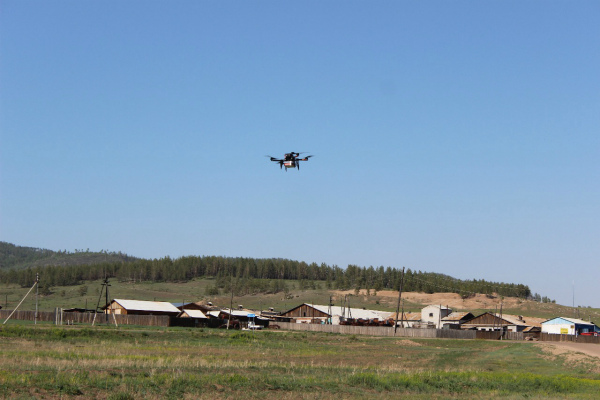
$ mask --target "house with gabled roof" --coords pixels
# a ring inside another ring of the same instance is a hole
[[[198,310],[202,311],[205,315],[208,315],[209,311],[220,311],[221,307],[212,306],[214,305],[210,302],[192,302],[188,303],[184,303],[176,304],[177,308],[181,310],[185,309],[188,310]]]
[[[540,326],[540,319],[527,317],[527,320],[520,316],[501,314],[486,312],[461,324],[461,329],[473,329],[483,331],[500,331],[505,330],[511,332],[522,332],[532,326]]]
[[[336,325],[348,320],[361,320],[367,322],[380,322],[389,320],[395,318],[395,313],[381,311],[335,306],[320,305],[304,303],[280,314],[280,318],[284,319],[288,319],[297,323],[328,323]]]
[[[183,309],[178,317],[181,318],[191,318],[198,319],[207,320],[210,318],[200,310],[194,309]]]
[[[442,328],[447,329],[460,329],[460,325],[474,318],[474,315],[470,312],[452,312],[452,313],[443,318],[441,322],[442,324]]]
[[[600,332],[600,329],[592,322],[584,321],[580,319],[564,317],[556,317],[542,322],[542,333],[556,334],[579,335],[586,333]]]
[[[436,305],[430,305],[425,307],[421,311],[421,324],[425,326],[430,326],[441,330],[442,324],[442,319],[446,317],[452,313],[452,309],[446,306]]]
[[[176,316],[180,314],[180,310],[172,304],[168,302],[147,301],[120,299],[113,299],[105,308],[108,314],[139,315],[159,315]]]

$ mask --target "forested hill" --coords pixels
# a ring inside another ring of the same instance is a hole
[[[55,251],[29,247],[19,246],[5,242],[0,242],[0,270],[5,270],[9,268],[16,269],[23,269],[35,267],[56,266],[69,266],[98,264],[106,262],[128,262],[136,260],[136,258],[120,253],[110,252],[106,251],[94,252],[87,250],[75,250],[74,252],[62,251]]]
[[[21,268],[0,268],[0,283],[17,283],[23,286],[32,285],[36,273],[40,273],[40,285],[47,287],[77,285],[87,280],[94,280],[106,277],[133,282],[148,281],[183,282],[198,278],[215,277],[215,290],[231,288],[232,281],[237,294],[278,291],[285,286],[284,282],[291,280],[299,281],[301,287],[316,287],[315,281],[324,283],[326,289],[349,289],[398,290],[401,282],[401,269],[389,267],[361,267],[349,264],[346,268],[284,259],[261,259],[208,256],[189,256],[176,259],[166,258],[149,260],[130,257],[111,259],[112,255],[121,253],[99,253],[79,252],[62,254],[76,257],[53,257],[59,253],[51,252],[42,257],[46,250],[30,249],[38,258],[25,252],[5,256],[4,249],[12,245],[2,243],[2,261],[14,257],[22,259]],[[452,292],[467,296],[477,293],[489,294],[496,293],[503,296],[527,298],[532,296],[529,287],[523,284],[490,282],[483,280],[458,280],[444,274],[407,270],[404,277],[403,290],[432,293],[439,292]],[[95,262],[82,262],[76,265],[70,265],[65,262],[87,258]]]

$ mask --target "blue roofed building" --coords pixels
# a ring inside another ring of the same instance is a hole
[[[564,317],[558,317],[542,322],[542,333],[556,334],[577,335],[586,334],[600,331],[600,328],[592,322],[584,321],[580,319]]]

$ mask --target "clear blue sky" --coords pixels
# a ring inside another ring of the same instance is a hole
[[[148,258],[212,255],[285,258],[335,265],[386,266],[444,273],[462,279],[480,279],[528,284],[532,290],[567,305],[575,304],[600,306],[600,1],[376,1],[231,2],[199,1],[1,1],[0,13],[0,240],[20,245],[54,249],[106,249]],[[304,151],[316,155],[298,171],[282,171],[264,155],[280,156],[289,151]]]

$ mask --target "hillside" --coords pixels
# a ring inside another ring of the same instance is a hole
[[[507,297],[485,294],[477,294],[467,297],[463,297],[455,293],[441,292],[434,293],[412,292],[404,292],[402,296],[405,311],[418,311],[423,307],[429,305],[438,305],[447,306],[456,311],[468,311],[476,315],[487,311],[492,312],[500,312],[501,308],[504,314],[509,314],[548,319],[559,316],[578,318],[589,320],[600,321],[600,309],[581,307],[574,308],[549,302],[546,303],[529,299],[524,299],[516,297]],[[398,291],[380,291],[374,295],[368,296],[365,290],[361,290],[358,296],[354,297],[353,302],[358,303],[360,299],[365,302],[371,302],[388,309],[397,307]],[[334,291],[334,300],[343,296],[355,293],[354,291]]]
[[[60,251],[55,251],[30,247],[19,246],[5,242],[0,242],[0,269],[14,269],[16,270],[36,267],[55,266],[64,266],[91,265],[109,262],[129,262],[137,259],[122,253],[104,251],[96,252],[92,252],[88,250],[75,250],[74,252]]]
[[[0,282],[10,285],[15,284],[25,287],[30,287],[38,274],[40,279],[40,286],[45,294],[54,292],[57,287],[72,287],[107,277],[125,283],[184,283],[196,281],[210,282],[210,286],[203,289],[203,294],[228,296],[233,291],[236,296],[273,294],[277,296],[288,291],[293,287],[303,292],[309,290],[322,289],[352,292],[358,298],[361,291],[368,291],[368,297],[380,292],[381,306],[388,302],[385,292],[397,293],[401,280],[405,292],[432,294],[451,291],[454,300],[461,304],[471,299],[518,298],[521,302],[530,299],[540,300],[545,303],[551,302],[548,298],[532,293],[527,285],[514,283],[490,282],[481,279],[459,280],[444,274],[407,269],[404,275],[398,268],[349,265],[345,268],[278,258],[262,259],[207,256],[188,256],[175,259],[168,257],[152,260],[135,258],[119,253],[105,251],[97,252],[78,250],[74,252],[56,251],[18,246],[0,241]],[[484,301],[476,307],[483,309],[489,307]],[[421,303],[415,298],[414,303]],[[328,299],[320,302],[326,304]],[[449,305],[445,300],[441,303]]]
[[[436,304],[447,305],[456,311],[469,311],[476,315],[488,311],[493,312],[503,306],[503,313],[508,314],[548,319],[558,316],[574,317],[599,322],[600,318],[600,309],[584,308],[574,308],[551,303],[544,303],[516,298],[485,295],[477,295],[465,300],[454,293],[443,293],[403,292],[403,308],[405,312],[419,312],[425,305]],[[278,293],[262,293],[235,295],[233,299],[234,308],[240,305],[250,309],[263,310],[273,308],[277,311],[285,311],[303,303],[326,304],[331,300],[333,304],[339,306],[345,301],[348,306],[355,308],[365,308],[392,312],[397,309],[398,291],[372,291],[368,294],[362,289],[357,295],[355,291],[327,290],[324,282],[317,282],[317,289],[301,289],[299,281],[288,281],[286,284],[288,291]],[[142,282],[122,281],[115,279],[110,280],[110,298],[180,302],[210,301],[217,306],[228,307],[232,301],[231,294],[223,291],[217,294],[210,294],[216,280],[212,278],[203,278],[181,283],[159,282]],[[53,286],[51,292],[40,296],[39,307],[41,311],[51,311],[57,308],[94,308],[98,302],[103,280],[84,281],[80,286]],[[15,284],[0,284],[0,305],[6,309],[13,309],[23,298],[30,288]],[[24,310],[35,310],[35,296],[30,295],[20,307]]]

